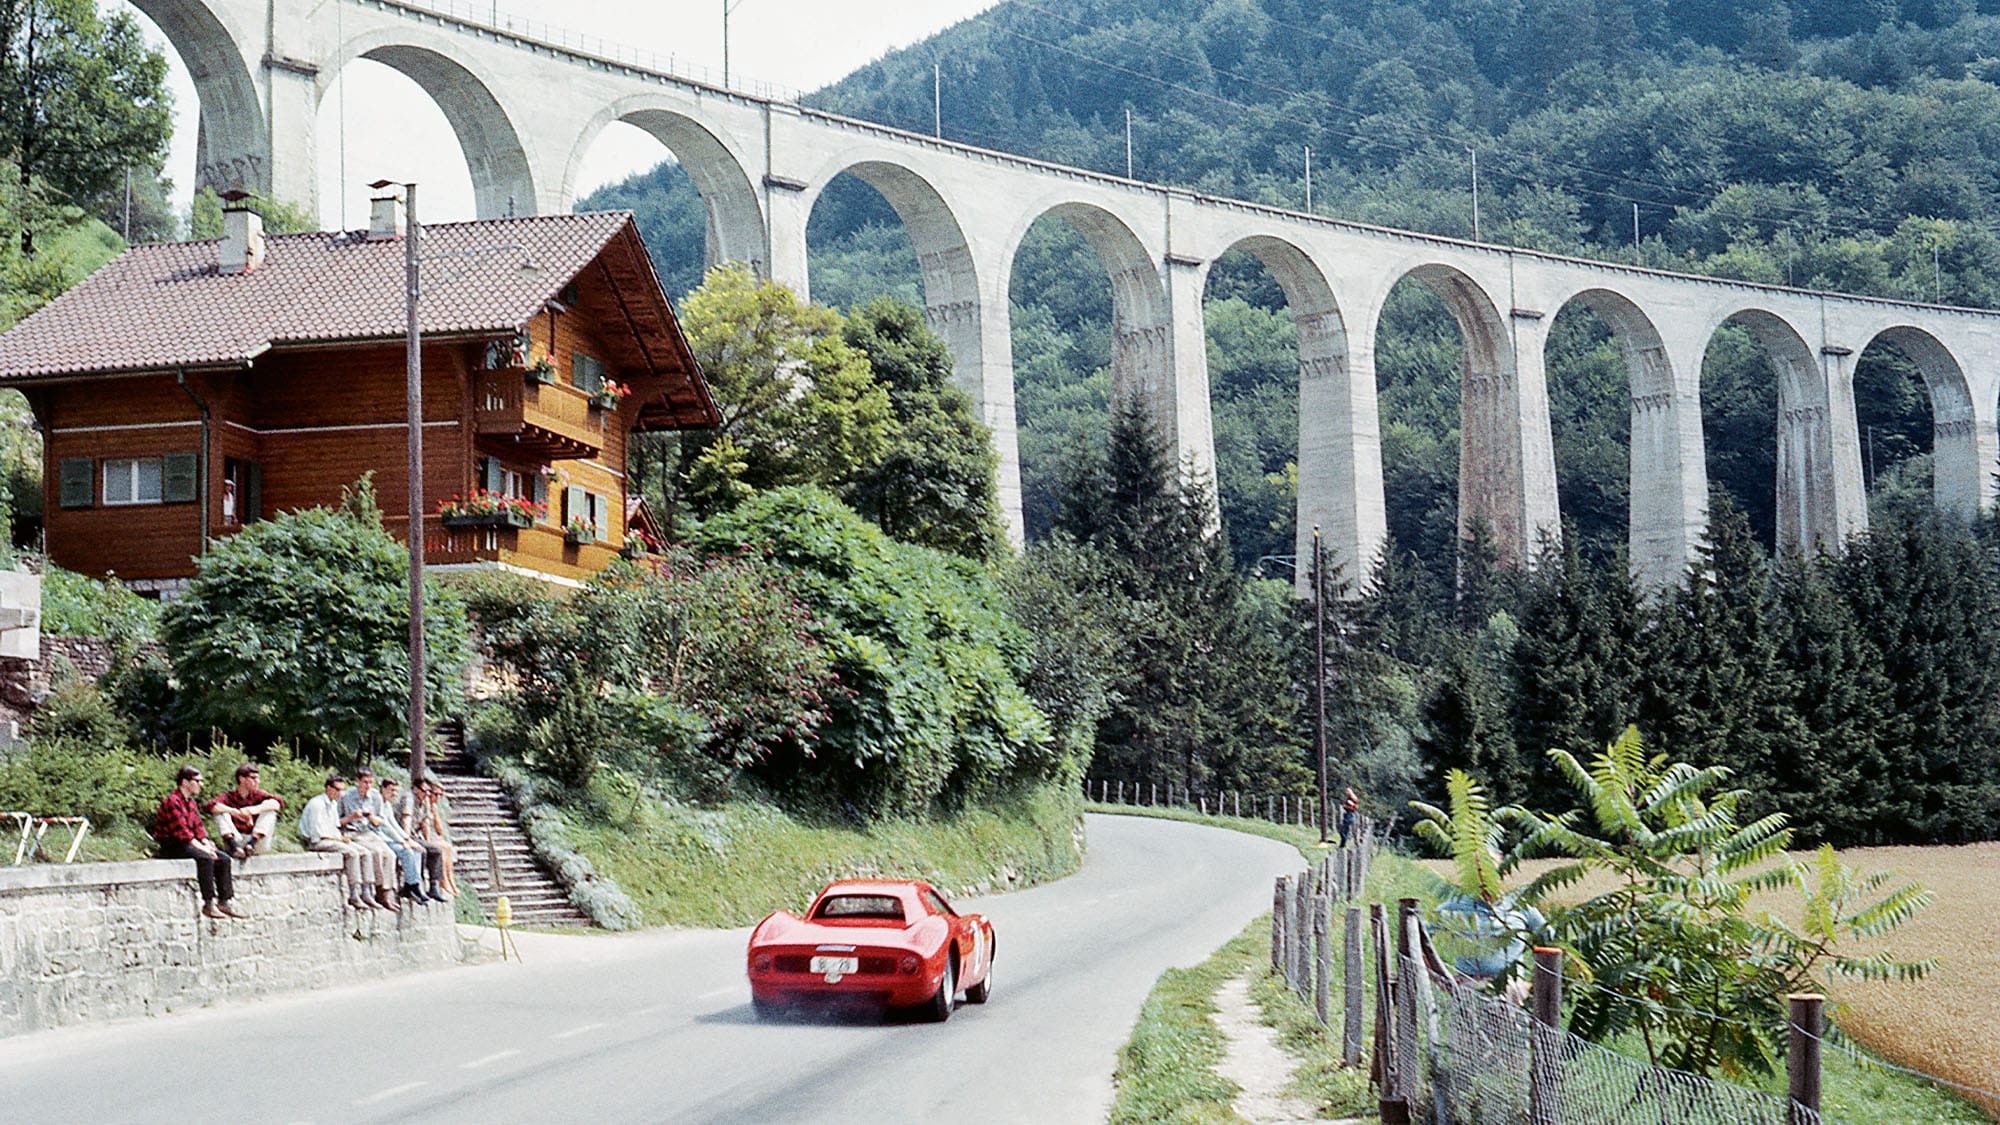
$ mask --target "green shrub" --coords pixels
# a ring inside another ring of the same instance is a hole
[[[42,574],[41,631],[51,635],[98,637],[130,645],[157,639],[159,630],[160,604],[141,596],[114,578],[100,581],[51,565]]]
[[[128,718],[118,710],[110,696],[96,685],[81,678],[67,661],[58,656],[50,694],[33,715],[28,732],[34,740],[110,749],[128,747],[136,741],[138,731]]]
[[[846,692],[830,700],[833,717],[813,755],[775,755],[759,770],[782,790],[826,793],[874,815],[922,815],[948,795],[952,801],[974,800],[999,788],[1054,777],[1062,764],[1047,719],[1020,686],[1030,664],[1028,639],[1006,614],[999,591],[983,569],[964,558],[895,542],[826,493],[809,486],[765,492],[703,525],[694,545],[722,557],[763,550],[794,572],[794,589],[819,621],[817,628]]]
[[[285,512],[218,543],[203,557],[185,595],[166,608],[161,631],[179,688],[179,707],[190,727],[217,729],[255,741],[276,737],[306,740],[324,750],[357,745],[368,737],[407,728],[408,638],[407,552],[384,529],[366,478],[346,494],[342,508]],[[425,616],[428,689],[441,714],[456,705],[467,634],[464,610],[455,592],[431,586]]]

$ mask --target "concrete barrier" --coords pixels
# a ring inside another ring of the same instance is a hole
[[[236,902],[251,918],[216,920],[200,917],[192,860],[0,867],[0,1037],[83,1022],[164,1012],[452,964],[460,956],[450,904],[431,904],[390,912],[349,910],[341,890],[338,857],[313,853],[256,856],[237,867]]]

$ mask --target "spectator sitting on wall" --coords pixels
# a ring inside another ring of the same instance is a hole
[[[430,881],[430,890],[425,893],[440,903],[447,900],[444,894],[444,843],[431,838],[426,821],[432,814],[430,792],[424,779],[415,779],[405,795],[396,795],[396,783],[389,781],[382,782],[382,797],[396,816],[396,825],[402,826],[402,835],[416,847],[424,850],[424,877]]]
[[[374,788],[375,778],[371,770],[365,768],[357,772],[355,789],[342,798],[343,825],[347,825],[347,815],[356,808],[367,811],[365,823],[377,845],[387,852],[401,872],[400,885],[391,885],[394,870],[384,864],[382,851],[377,852],[379,901],[396,909],[396,899],[391,897],[391,888],[403,899],[421,899],[423,849],[411,844],[393,819],[381,792]],[[355,829],[349,825],[350,839]]]
[[[455,846],[449,833],[450,813],[449,804],[440,781],[433,775],[422,783],[424,801],[419,805],[418,836],[429,846],[435,845],[442,849],[442,881],[445,898],[454,898],[460,893],[455,882]]]
[[[153,832],[159,843],[161,857],[168,859],[188,858],[194,861],[203,904],[201,914],[211,918],[246,917],[234,907],[232,874],[228,859],[208,840],[196,800],[203,782],[200,770],[192,765],[182,765],[177,774],[175,788],[164,797],[155,815]]]
[[[216,832],[224,851],[239,860],[247,860],[251,854],[266,852],[270,848],[278,813],[283,806],[281,799],[258,788],[259,768],[253,763],[245,762],[235,768],[236,786],[204,804],[204,810],[215,817]]]
[[[440,902],[446,900],[438,886],[442,879],[443,861],[442,850],[434,847],[416,834],[418,802],[417,794],[422,787],[420,782],[412,786],[412,793],[399,793],[400,784],[393,777],[382,782],[382,797],[392,814],[385,834],[418,854],[422,872],[432,887],[427,897],[419,884],[413,897],[420,899],[428,897]],[[410,890],[405,887],[404,894],[409,896]]]
[[[355,787],[341,796],[339,803],[339,824],[345,839],[368,850],[375,874],[376,902],[392,912],[400,909],[396,896],[396,872],[400,859],[378,828],[389,819],[379,793],[374,790],[375,776],[372,771],[364,767],[355,774]]]
[[[301,817],[299,826],[302,843],[308,851],[335,854],[342,856],[347,888],[347,905],[356,911],[379,909],[368,897],[368,888],[374,884],[373,871],[374,856],[369,850],[344,838],[341,831],[339,808],[346,780],[337,774],[325,779],[323,794],[308,800]]]

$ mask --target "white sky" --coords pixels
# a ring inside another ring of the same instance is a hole
[[[386,66],[363,60],[351,65],[324,96],[319,116],[321,221],[329,229],[366,223],[368,180],[416,180],[423,189],[421,210],[427,222],[474,218],[470,181],[455,139],[439,110],[417,86]],[[809,92],[885,54],[995,5],[999,0],[735,0],[729,23],[731,76],[740,87],[753,79]],[[721,72],[722,0],[501,0],[500,12],[625,44]],[[668,154],[655,140],[622,123],[607,129],[586,158],[578,195],[660,163]],[[183,209],[192,189],[198,99],[184,67],[154,26],[140,14],[139,24],[168,57],[176,109],[175,132],[168,171]],[[345,223],[342,211],[342,134],[345,138]],[[114,6],[138,14],[122,0]]]

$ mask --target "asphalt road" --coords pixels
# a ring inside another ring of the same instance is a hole
[[[1079,873],[1047,886],[953,905],[987,913],[996,923],[995,994],[985,1006],[962,1005],[943,1026],[854,1016],[761,1025],[751,1013],[741,960],[748,931],[673,931],[576,939],[537,961],[486,964],[156,1018],[0,1040],[0,1118],[10,1122],[510,1122],[1099,1122],[1107,1115],[1115,1058],[1151,985],[1164,968],[1195,964],[1269,905],[1271,877],[1301,866],[1294,850],[1260,838],[1166,821],[1092,815],[1087,822],[1090,855]]]

